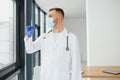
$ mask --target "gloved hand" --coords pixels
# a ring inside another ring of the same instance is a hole
[[[32,35],[34,31],[35,27],[33,25],[29,25],[28,27],[27,25],[26,34],[28,38],[29,36],[29,39]]]

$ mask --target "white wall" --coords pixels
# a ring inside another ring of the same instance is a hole
[[[86,3],[87,3],[86,5],[87,13],[86,11],[87,17],[87,51],[88,61],[87,59],[88,65],[94,66],[98,65],[99,66],[120,66],[120,0],[87,0]]]
[[[77,35],[77,36],[79,40],[80,47],[82,60],[83,61],[85,62],[87,60],[87,56],[86,58],[87,54],[86,50],[87,52],[86,45],[86,19],[82,18],[84,19],[76,18],[68,18],[64,20],[64,24],[67,29],[71,32]]]

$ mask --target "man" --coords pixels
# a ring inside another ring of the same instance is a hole
[[[64,11],[60,8],[52,8],[51,10],[50,8],[48,15],[47,20],[46,22],[48,26],[52,28],[52,30],[47,33],[43,34],[39,37],[33,42],[31,37],[34,30],[34,26],[27,26],[27,34],[24,40],[25,41],[26,51],[26,52],[30,54],[38,50],[41,50],[41,75],[40,73],[41,79],[39,80],[81,80],[81,72],[80,53],[78,43],[77,36],[72,33],[71,33],[63,26],[62,22],[64,18]],[[72,69],[72,73],[70,75],[70,73]]]

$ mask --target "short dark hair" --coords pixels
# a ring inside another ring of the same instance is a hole
[[[64,14],[65,16],[64,11],[64,10],[60,8],[53,8],[49,9],[49,12],[53,10],[55,10],[60,13],[62,14],[62,15],[64,19]]]

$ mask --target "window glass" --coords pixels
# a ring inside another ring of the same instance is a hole
[[[15,22],[14,24],[15,20],[14,18],[15,14],[14,15],[15,11],[15,2],[14,4],[13,0],[0,0],[0,69],[5,66],[9,64],[14,62],[15,60],[15,53],[14,55],[15,51],[15,47],[14,49],[15,45]]]
[[[39,25],[38,24],[38,9],[36,4],[35,9],[35,24]],[[38,65],[38,59],[39,61],[38,57],[38,53],[40,52],[36,52],[35,57],[35,65]],[[35,37],[38,38],[38,31],[39,30],[35,29]]]
[[[41,32],[40,30],[41,33],[39,34],[43,34],[44,32],[44,14],[41,10],[40,12],[40,24]]]
[[[51,28],[47,26],[47,23],[46,26],[46,32],[50,31],[51,29]],[[48,16],[49,15],[45,15],[47,19]]]
[[[35,24],[39,25],[38,24],[38,9],[36,5],[35,7]],[[38,32],[36,28],[35,30],[35,38],[39,37],[38,36]]]
[[[18,75],[15,76],[9,80],[18,80]]]

